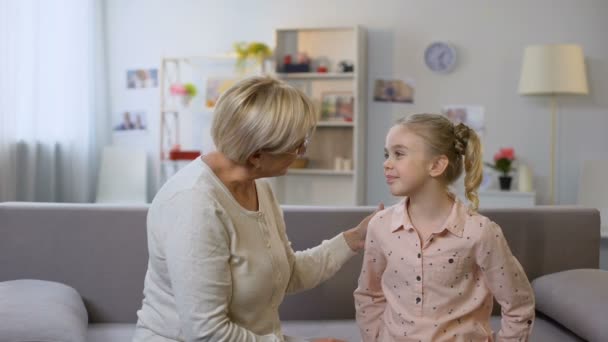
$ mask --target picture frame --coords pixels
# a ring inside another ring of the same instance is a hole
[[[127,70],[126,77],[126,84],[128,89],[149,88],[154,88],[158,87],[158,68],[151,68],[149,69],[131,69]]]
[[[374,87],[374,94],[373,99],[377,102],[391,102],[413,104],[414,102],[414,96],[415,88],[412,80],[386,79],[376,79]]]
[[[113,120],[113,131],[147,131],[147,116],[145,111],[141,110],[126,110],[115,114]]]
[[[321,121],[333,121],[352,122],[354,118],[354,96],[353,92],[347,91],[330,91],[321,93]]]
[[[483,138],[485,134],[485,111],[483,106],[477,105],[446,105],[441,108],[441,113],[445,116],[455,125],[462,123],[474,130],[480,138]]]

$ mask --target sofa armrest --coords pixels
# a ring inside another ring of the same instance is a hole
[[[593,269],[577,269],[550,274],[535,279],[532,283],[536,299],[536,309],[564,326],[584,339],[592,341],[608,341],[608,325],[605,320],[608,315],[608,271]]]
[[[54,341],[77,342],[86,341],[88,318],[87,312],[83,302],[77,291],[70,287],[56,282],[36,280],[14,280],[10,281],[0,282],[0,341]]]

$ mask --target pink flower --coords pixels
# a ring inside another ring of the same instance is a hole
[[[496,170],[501,172],[505,177],[509,172],[513,170],[512,164],[515,159],[515,154],[513,148],[501,148],[494,156],[494,164],[488,163],[483,163],[486,165]]]
[[[514,160],[515,159],[515,155],[514,150],[513,148],[503,148],[502,150],[501,148],[504,157],[510,160]]]
[[[494,161],[496,161],[502,159],[506,159],[511,161],[515,159],[515,155],[514,150],[513,148],[501,148],[499,151],[499,152],[494,155]]]
[[[187,94],[187,90],[186,87],[181,84],[174,84],[170,86],[170,93],[173,95],[185,95]]]

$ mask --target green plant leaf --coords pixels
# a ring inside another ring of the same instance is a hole
[[[188,95],[192,97],[196,96],[197,92],[197,89],[195,85],[191,83],[187,83],[183,85]]]

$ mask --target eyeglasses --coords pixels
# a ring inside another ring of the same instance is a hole
[[[303,157],[307,150],[307,146],[308,146],[310,142],[310,137],[306,136],[304,141],[299,145],[297,146],[293,152],[280,152],[275,154],[280,155],[284,155],[282,154],[293,155],[299,157]]]
[[[307,147],[310,141],[309,137],[307,136],[303,142],[297,147],[295,151],[290,153],[290,154],[294,154],[298,157],[303,157],[307,150]]]

